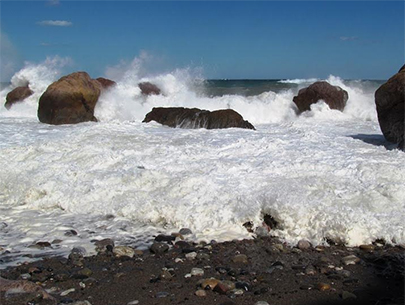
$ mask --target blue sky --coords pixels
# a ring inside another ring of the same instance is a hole
[[[179,1],[175,2],[169,1],[63,1],[53,0],[49,1],[0,1],[1,31],[1,67],[2,81],[8,81],[13,72],[21,68],[24,61],[41,62],[48,56],[70,57],[71,61],[67,71],[85,70],[94,77],[103,76],[107,67],[116,65],[122,61],[130,61],[141,54],[148,54],[150,72],[165,71],[176,68],[201,67],[205,78],[249,78],[260,79],[283,78],[324,78],[331,74],[345,78],[386,79],[395,73],[404,63],[404,1],[398,1]]]

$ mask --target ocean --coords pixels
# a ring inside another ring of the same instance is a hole
[[[17,73],[0,93],[2,102],[11,88],[29,82],[34,94],[23,103],[13,106],[11,110],[0,108],[0,268],[45,255],[66,255],[75,246],[85,247],[89,254],[94,253],[93,239],[112,238],[118,244],[146,248],[156,234],[176,232],[182,228],[192,229],[191,240],[222,241],[255,237],[242,225],[249,221],[256,227],[262,226],[264,215],[270,215],[280,224],[269,233],[292,245],[303,238],[318,246],[332,240],[354,246],[382,240],[389,244],[405,244],[405,155],[384,139],[378,123],[374,102],[374,91],[385,81],[365,80],[345,80],[332,75],[325,80],[348,91],[349,99],[343,112],[332,110],[322,101],[312,106],[312,110],[298,116],[292,100],[299,90],[313,83],[317,79],[239,80],[206,80],[194,76],[186,69],[146,77],[127,70],[117,82],[117,86],[100,97],[95,112],[99,122],[56,126],[39,123],[36,114],[38,100],[46,87],[61,76],[60,71],[45,65],[27,67]],[[255,126],[256,131],[234,128],[217,130],[168,128],[155,123],[142,123],[143,118],[152,108],[167,106],[195,107],[210,110],[232,108]],[[137,85],[141,81],[150,81],[162,89],[162,95],[143,97]],[[51,247],[39,250],[34,245],[39,241],[52,243]]]

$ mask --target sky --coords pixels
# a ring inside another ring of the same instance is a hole
[[[49,57],[58,56],[68,62],[65,72],[86,71],[93,77],[104,76],[115,67],[126,65],[138,57],[147,58],[145,69],[149,69],[150,73],[166,72],[178,68],[199,68],[206,79],[269,79],[292,78],[325,78],[332,74],[347,79],[386,79],[395,74],[405,62],[404,31],[404,1],[65,1],[61,0],[39,1],[13,1],[1,0],[0,5],[0,71],[1,81],[9,81],[12,75],[24,66],[24,62],[39,63]]]

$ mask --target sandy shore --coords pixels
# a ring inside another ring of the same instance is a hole
[[[149,251],[134,251],[130,248],[112,246],[110,241],[100,242],[98,255],[83,258],[78,250],[68,258],[52,257],[39,261],[7,269],[1,272],[2,277],[11,281],[7,281],[0,290],[0,304],[73,304],[77,305],[188,304],[256,305],[275,304],[283,305],[304,304],[404,304],[404,278],[405,250],[400,247],[392,247],[378,244],[352,248],[336,245],[315,248],[305,243],[293,248],[287,246],[275,238],[268,237],[249,240],[207,244],[195,244],[184,241],[175,242],[169,237],[161,237],[153,249],[156,253]],[[44,299],[40,289],[26,293],[20,293],[15,289],[26,282],[14,281],[22,279],[37,283],[55,299]],[[125,253],[130,256],[118,256]]]

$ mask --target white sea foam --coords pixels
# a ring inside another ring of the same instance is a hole
[[[242,225],[248,220],[260,226],[264,214],[270,214],[280,222],[280,228],[271,232],[293,244],[303,237],[315,244],[323,243],[326,238],[339,239],[350,245],[368,243],[381,237],[389,243],[405,243],[405,189],[405,155],[386,143],[381,134],[372,104],[372,94],[357,84],[349,85],[334,76],[328,79],[332,84],[341,86],[349,92],[348,108],[343,113],[329,108],[322,101],[312,106],[312,111],[296,117],[292,98],[296,93],[291,90],[280,92],[266,92],[258,96],[245,97],[233,95],[209,98],[193,92],[188,71],[179,70],[156,76],[128,77],[119,81],[116,87],[102,96],[96,110],[100,122],[61,126],[41,125],[35,117],[2,111],[0,121],[0,208],[4,224],[0,226],[0,246],[11,252],[12,260],[23,253],[38,253],[27,246],[39,241],[64,240],[47,251],[54,253],[67,253],[74,245],[84,245],[91,252],[90,239],[110,237],[121,243],[146,246],[151,234],[174,231],[186,226],[194,232],[193,239],[222,240],[250,237]],[[182,106],[208,109],[233,108],[254,124],[257,130],[228,129],[222,130],[188,130],[167,128],[155,123],[141,124],[144,115],[155,106]],[[164,95],[143,97],[136,83],[144,80],[158,83]],[[79,236],[67,237],[63,233],[69,229],[77,230]]]

